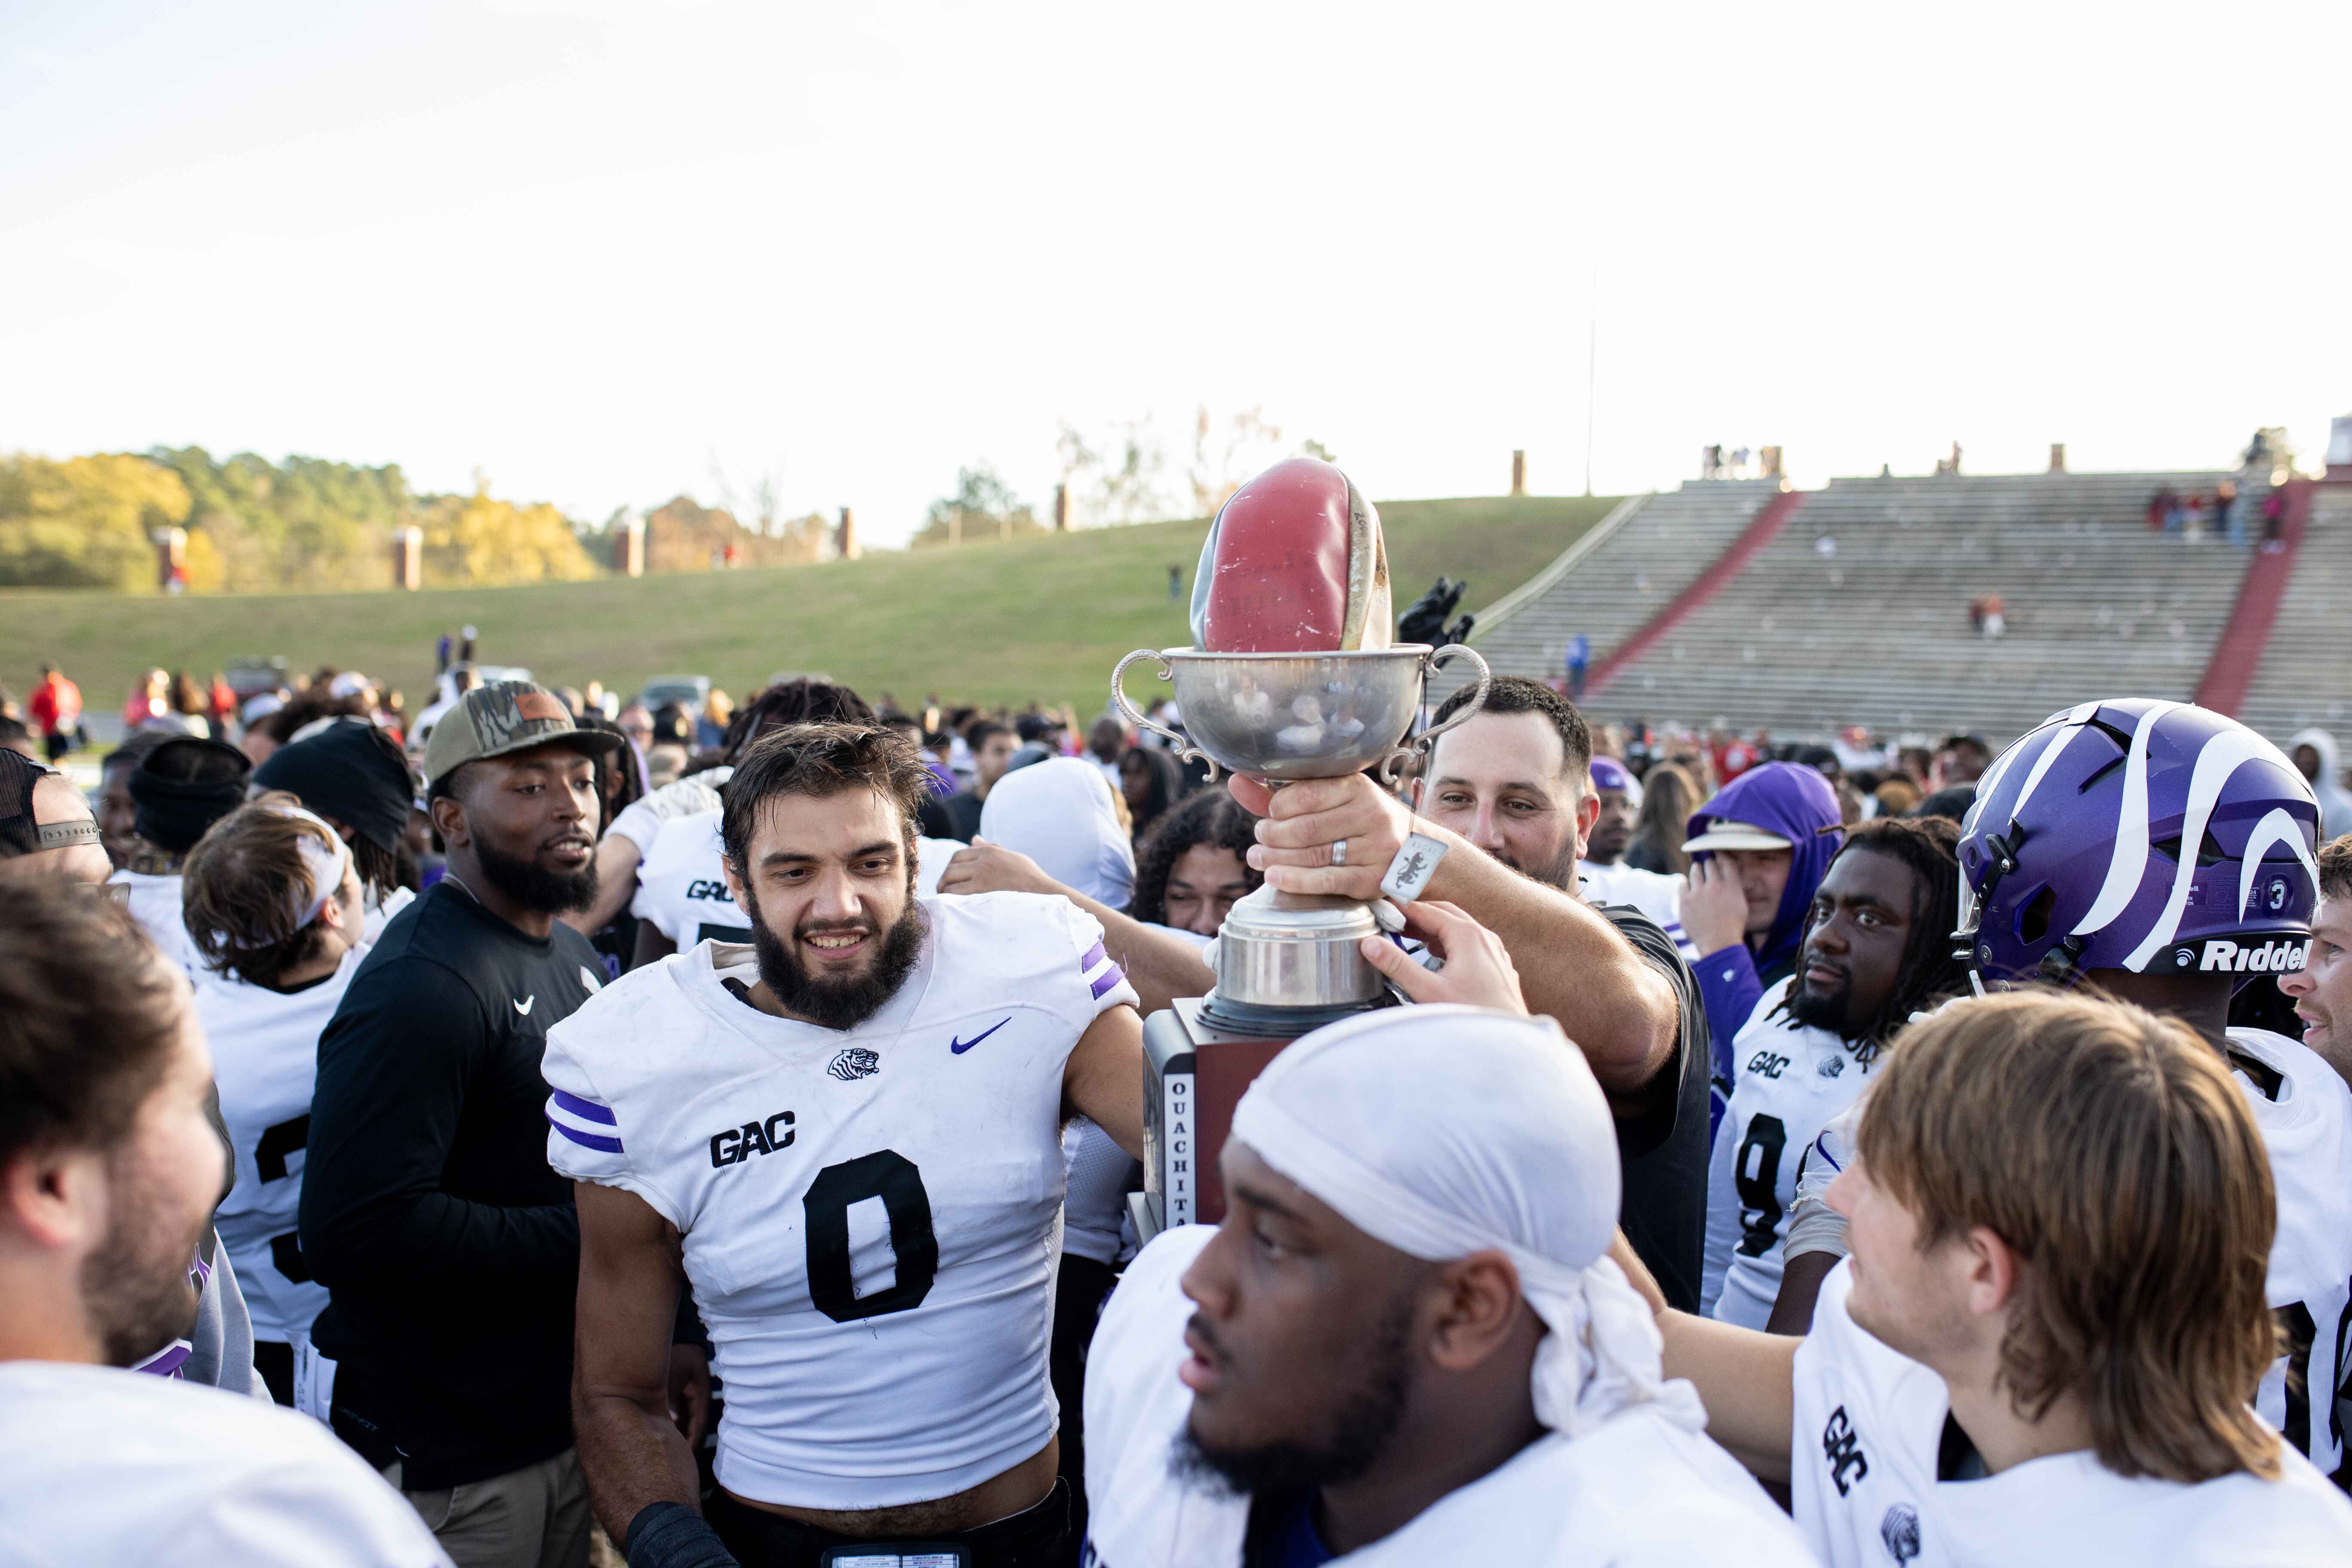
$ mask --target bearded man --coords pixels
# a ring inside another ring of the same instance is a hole
[[[167,1562],[236,1563],[253,1568],[447,1568],[448,1562],[409,1508],[317,1425],[249,1396],[137,1370],[157,1343],[196,1338],[205,1287],[221,1272],[190,1261],[215,1244],[209,1223],[226,1175],[211,1101],[212,1063],[179,966],[161,958],[131,913],[58,872],[0,880],[0,1562],[119,1568]],[[100,855],[86,812],[89,837],[69,847]]]
[[[1090,1565],[1118,1568],[1467,1568],[1490,1564],[1776,1568],[1809,1562],[1784,1519],[1702,1430],[1708,1415],[1686,1383],[1667,1382],[1625,1276],[1602,1257],[1619,1203],[1612,1113],[1592,1071],[1551,1020],[1518,1016],[1519,990],[1507,965],[1486,968],[1477,989],[1497,1006],[1426,1005],[1370,1011],[1301,1037],[1243,1095],[1219,1160],[1229,1204],[1223,1226],[1173,1228],[1140,1252],[1105,1311],[1087,1368]]]
[[[579,729],[553,693],[529,682],[498,681],[469,690],[435,726],[425,754],[429,816],[447,851],[446,875],[387,924],[320,1037],[307,1136],[276,1155],[303,1157],[299,1257],[331,1296],[296,1360],[297,1403],[328,1422],[407,1496],[460,1567],[569,1568],[585,1563],[589,1531],[585,1494],[573,1457],[568,1397],[580,1234],[568,1186],[545,1163],[541,1060],[549,1029],[589,999],[604,972],[589,940],[555,918],[594,896],[595,753],[623,744],[620,734]]]
[[[1057,1411],[1048,1375],[1066,1119],[1082,1112],[1140,1156],[1142,1069],[1137,999],[1093,917],[1062,896],[1011,891],[940,898],[917,893],[917,808],[929,791],[929,770],[905,736],[877,724],[811,723],[764,734],[738,762],[722,808],[726,879],[751,942],[710,939],[625,975],[553,1032],[545,1055],[548,1163],[574,1180],[583,1243],[574,1417],[596,1513],[638,1568],[802,1568],[841,1560],[953,1561],[976,1568],[1027,1568],[1067,1560],[1069,1487],[1057,1479]],[[697,1467],[670,1415],[667,1378],[674,1315],[686,1285],[709,1328],[725,1392],[710,1500],[698,1509]]]

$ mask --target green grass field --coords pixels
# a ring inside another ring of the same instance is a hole
[[[366,671],[422,702],[438,634],[475,624],[484,661],[528,666],[547,683],[582,685],[593,677],[626,694],[656,673],[701,673],[739,696],[779,671],[825,671],[875,700],[887,692],[911,705],[928,694],[989,704],[1068,700],[1083,715],[1099,710],[1115,660],[1132,647],[1186,643],[1185,605],[1168,599],[1168,566],[1181,566],[1187,593],[1207,524],[1199,519],[805,566],[507,588],[182,598],[37,592],[0,592],[0,680],[22,695],[46,657],[76,679],[93,711],[118,710],[131,679],[151,664],[207,674],[237,655],[283,655],[298,671],[327,663]],[[1399,613],[1442,573],[1469,581],[1466,607],[1492,604],[1539,569],[1611,509],[1615,498],[1481,498],[1381,504]]]

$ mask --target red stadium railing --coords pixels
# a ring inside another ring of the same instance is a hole
[[[1760,509],[1744,531],[1730,543],[1706,572],[1621,644],[1593,671],[1585,688],[1585,696],[1598,695],[1622,671],[1634,663],[1676,625],[1708,602],[1774,540],[1805,500],[1807,492],[1791,490],[1783,492]]]
[[[2200,705],[2233,717],[2244,701],[2260,666],[2279,612],[2280,604],[2294,570],[2310,513],[2315,481],[2300,478],[2285,484],[2276,552],[2257,545],[2243,575],[2231,617],[2212,653],[2193,700]]]

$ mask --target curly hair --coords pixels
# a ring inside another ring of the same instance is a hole
[[[726,727],[720,748],[722,761],[740,763],[745,752],[766,731],[782,726],[812,723],[835,723],[870,726],[877,721],[873,709],[851,689],[821,679],[799,677],[774,682],[736,710]]]
[[[1853,826],[1831,865],[1858,850],[1883,855],[1904,864],[1913,874],[1914,887],[1908,931],[1895,985],[1885,1006],[1854,1037],[1864,1045],[1857,1059],[1866,1064],[1917,1013],[1931,1012],[1943,1002],[1969,990],[1966,962],[1954,956],[1950,930],[1957,918],[1959,876],[1957,851],[1958,824],[1939,816],[1920,818],[1880,817]],[[1793,984],[1773,1013],[1786,1016],[1797,993]]]
[[[1263,883],[1263,873],[1248,867],[1245,852],[1255,843],[1254,817],[1242,808],[1223,788],[1203,785],[1162,814],[1148,832],[1138,854],[1134,891],[1126,913],[1138,921],[1164,925],[1166,885],[1176,863],[1190,849],[1203,845],[1230,850],[1242,864],[1252,892]]]

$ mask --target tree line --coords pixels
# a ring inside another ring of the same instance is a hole
[[[0,587],[82,588],[143,594],[158,590],[157,532],[184,530],[184,585],[193,593],[373,591],[393,583],[392,549],[402,529],[420,529],[425,584],[445,586],[582,580],[615,569],[627,508],[594,524],[569,517],[552,504],[499,499],[479,473],[470,493],[414,491],[398,464],[370,467],[293,455],[279,464],[248,451],[221,458],[193,446],[59,458],[0,453]],[[1161,432],[1149,416],[1091,434],[1064,426],[1058,446],[1074,523],[1086,528],[1211,513],[1245,476],[1284,453],[1281,431],[1253,408],[1218,421],[1202,406],[1185,439]],[[645,513],[645,570],[660,573],[798,563],[830,558],[837,537],[825,516],[784,517],[771,478],[740,500],[720,477],[721,507],[706,507],[683,493]],[[983,462],[960,471],[954,494],[937,500],[908,545],[916,549],[1034,535],[1050,527]],[[1328,458],[1318,442],[1297,449]]]
[[[380,589],[391,580],[391,550],[398,530],[421,528],[426,580],[449,584],[578,579],[599,571],[570,519],[548,503],[521,503],[493,497],[485,479],[468,495],[413,491],[398,465],[367,467],[296,456],[278,465],[250,452],[218,460],[199,446],[55,459],[26,454],[0,457],[0,585],[152,592],[158,586],[156,532],[185,530],[185,583],[193,593]]]

